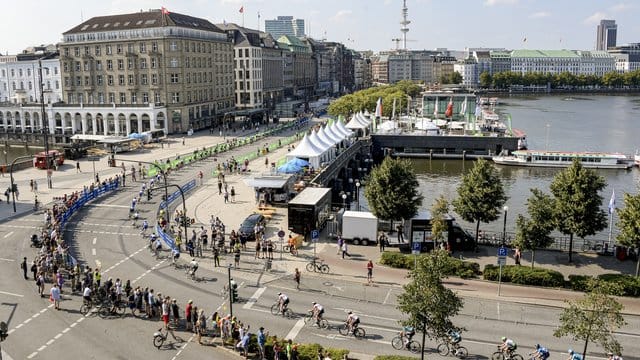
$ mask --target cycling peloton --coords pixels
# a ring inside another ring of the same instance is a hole
[[[571,349],[568,350],[569,356],[567,359],[568,360],[583,360],[583,356],[580,354],[575,352]]]

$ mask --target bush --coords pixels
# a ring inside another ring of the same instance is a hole
[[[591,276],[583,275],[569,275],[569,279],[566,285],[566,287],[567,287],[575,291],[581,291],[583,292],[587,290],[587,287],[589,280],[593,278]]]
[[[509,282],[524,285],[529,285],[551,287],[564,287],[564,277],[560,272],[552,270],[546,269],[524,267],[515,265],[503,266],[502,275],[502,282]],[[498,281],[499,273],[499,267],[490,264],[485,266],[483,276],[485,280]]]
[[[598,279],[608,282],[616,283],[621,286],[622,290],[622,296],[627,296],[636,297],[640,296],[640,279],[630,275],[622,274],[615,274],[612,273],[608,274],[602,274],[598,276]]]
[[[446,275],[464,278],[473,278],[480,274],[480,265],[477,263],[464,261],[453,257],[449,257],[449,265],[448,263],[449,270]],[[415,260],[413,255],[408,255],[397,252],[383,252],[380,261],[381,264],[396,268],[409,269],[413,269]],[[423,255],[417,255],[420,257],[429,255],[427,254],[421,254]]]

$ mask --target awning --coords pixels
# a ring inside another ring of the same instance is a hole
[[[247,186],[258,188],[273,188],[278,189],[283,187],[289,180],[291,176],[285,177],[266,177],[246,179],[243,180]]]

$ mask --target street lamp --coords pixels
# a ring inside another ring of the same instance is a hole
[[[356,203],[357,201],[356,211],[360,211],[359,198],[359,188],[361,185],[360,181],[358,180],[357,179],[355,183],[356,189]]]
[[[347,196],[346,193],[343,192],[341,196],[343,200],[343,209],[347,210],[346,209],[346,200]]]
[[[49,148],[48,140],[49,134],[48,119],[46,119],[45,107],[44,102],[44,87],[42,73],[42,60],[40,59],[38,60],[39,68],[38,67],[39,75],[40,101],[41,108],[41,112],[42,130],[44,137],[44,146],[46,163],[47,181],[47,185],[50,190],[52,187],[52,180],[50,175]]]
[[[503,208],[504,213],[503,232],[503,244],[507,243],[506,242],[506,227],[508,210],[508,206],[505,205]]]

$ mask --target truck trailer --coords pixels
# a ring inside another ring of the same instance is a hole
[[[307,187],[291,200],[288,204],[288,229],[293,232],[307,236],[311,230],[320,230],[324,228],[329,217],[331,206],[331,188],[319,188]]]
[[[352,242],[355,245],[365,245],[375,244],[377,240],[378,220],[371,212],[361,211],[344,211],[341,220],[341,236],[343,240]]]

